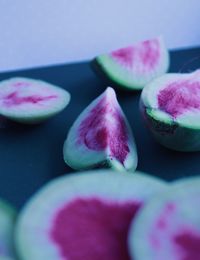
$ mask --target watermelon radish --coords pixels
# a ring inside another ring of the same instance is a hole
[[[127,249],[127,233],[129,228],[129,224],[137,212],[149,198],[165,189],[167,186],[164,182],[156,178],[138,172],[137,174],[125,174],[108,170],[98,170],[91,172],[83,172],[60,177],[52,181],[43,188],[30,200],[22,211],[17,224],[16,231],[16,243],[20,260],[63,260],[67,259],[76,260],[99,260],[103,259],[116,260],[130,260],[129,253]]]
[[[135,170],[137,163],[137,154],[133,137],[129,126],[127,120],[118,103],[115,92],[112,88],[108,87],[103,94],[102,94],[91,103],[79,116],[69,131],[67,138],[64,144],[64,159],[67,164],[73,168],[78,170],[99,167],[110,167],[119,170]]]
[[[0,83],[0,114],[8,118],[18,122],[27,123],[37,123],[46,119],[56,114],[62,110],[66,107],[70,100],[70,94],[65,90],[53,85],[43,81],[26,78],[10,78],[12,79],[5,80]]]
[[[169,65],[169,54],[166,48],[162,37],[158,37],[156,38],[137,43],[130,46],[113,51],[111,53],[102,55],[96,57],[92,63],[93,67],[97,73],[105,78],[109,79],[110,84],[131,90],[138,90],[142,89],[145,85],[155,78],[167,72]]]
[[[14,227],[16,215],[15,210],[12,208],[5,202],[1,200],[0,201],[0,260],[8,260],[12,258],[14,254],[13,239],[14,231]]]
[[[170,73],[156,79],[146,86],[141,95],[141,110],[149,128],[158,142],[167,147],[175,150],[184,151],[200,151],[200,70],[194,71],[196,72],[182,74],[176,73]]]
[[[183,179],[176,182],[170,187],[158,196],[155,197],[146,203],[132,223],[129,234],[129,246],[132,257],[135,260],[195,260],[200,259],[200,219],[199,215],[200,207],[200,177],[192,177],[187,179]]]

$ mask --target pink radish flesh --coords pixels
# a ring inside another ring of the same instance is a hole
[[[171,228],[172,226],[171,222],[176,215],[176,205],[172,203],[168,203],[165,207],[163,211],[158,218],[153,228],[149,237],[151,246],[158,252],[162,253],[162,249],[165,245],[167,240],[169,239],[173,249],[173,254],[177,256],[173,259],[182,260],[189,260],[200,259],[200,246],[199,248],[200,240],[200,232],[197,232],[194,228],[181,225],[177,227],[175,231]]]
[[[53,241],[58,247],[63,258],[64,259],[83,260],[81,259],[94,260],[108,259],[111,260],[122,260],[120,259],[128,260],[130,259],[127,246],[127,235],[130,223],[141,206],[141,202],[134,201],[120,202],[105,201],[95,197],[93,198],[78,198],[71,201],[71,202],[64,206],[56,213],[50,233],[50,236]]]
[[[123,116],[118,108],[113,101],[113,104],[109,103],[112,101],[108,101],[106,97],[103,97],[95,107],[91,110],[89,115],[81,124],[79,128],[79,135],[78,144],[83,144],[89,149],[97,151],[102,151],[109,147],[110,152],[110,156],[115,158],[123,164],[125,160],[127,155],[130,151],[127,143],[128,139],[125,121],[124,122]]]
[[[27,103],[36,104],[40,102],[45,101],[56,98],[57,97],[56,95],[44,96],[34,95],[22,97],[20,97],[18,92],[16,90],[5,97],[4,98],[4,104],[7,106],[14,106],[21,105]]]
[[[158,63],[159,58],[160,56],[159,43],[157,39],[153,39],[155,40],[148,40],[143,42],[138,45],[120,49],[112,52],[110,56],[120,63],[127,67],[131,68],[135,65],[139,63],[140,63],[145,67],[150,69],[155,67]]]
[[[186,260],[191,260],[200,259],[200,246],[199,248],[200,242],[200,232],[197,233],[196,231],[189,229],[183,229],[180,233],[175,235],[174,237],[174,241],[177,247],[177,251],[178,251],[179,249],[179,253],[177,252],[177,256],[180,257],[177,259]]]
[[[185,81],[175,82],[171,83],[164,88],[164,89],[159,92],[158,97],[158,101],[159,109],[164,111],[169,114],[174,118],[176,118],[180,115],[189,110],[195,110],[193,109],[199,110],[200,108],[200,82],[196,81],[197,82],[186,80]]]
[[[134,47],[126,47],[128,48],[123,48],[112,52],[111,55],[115,60],[119,61],[119,63],[121,63],[128,67],[132,67],[133,66],[134,54]]]

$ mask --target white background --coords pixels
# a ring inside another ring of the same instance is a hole
[[[176,48],[200,45],[200,0],[141,0],[137,1],[131,0],[0,0],[0,71],[49,64],[59,63],[90,59],[96,55],[116,48],[128,45],[139,40],[146,39],[162,34],[169,48]]]

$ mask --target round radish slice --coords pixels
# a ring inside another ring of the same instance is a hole
[[[169,65],[169,54],[166,48],[162,37],[157,37],[157,38],[148,40],[135,44],[131,46],[119,49],[107,54],[96,57],[92,64],[96,72],[109,79],[113,83],[118,86],[124,88],[131,90],[136,90],[141,89],[148,83],[155,78],[167,72]]]
[[[74,260],[99,260],[103,259],[116,260],[129,260],[130,258],[127,246],[127,236],[129,224],[137,212],[149,198],[166,188],[166,184],[160,180],[141,173],[135,174],[125,174],[100,170],[102,171],[85,172],[64,176],[52,181],[45,187],[38,192],[26,205],[19,218],[16,230],[16,242],[19,255],[21,260],[65,260],[69,259]]]
[[[170,73],[156,79],[146,86],[141,95],[141,109],[148,126],[155,137],[160,143],[169,148],[181,151],[200,151],[200,70],[195,71],[195,72],[183,74],[177,73]]]
[[[195,260],[200,259],[200,219],[199,215],[200,207],[200,177],[191,177],[193,178],[184,179],[176,182],[164,192],[148,201],[131,224],[129,235],[129,246],[132,257],[135,260]]]
[[[105,92],[96,99],[82,112],[73,125],[70,130],[64,145],[64,159],[67,164],[73,168],[78,170],[99,167],[110,167],[119,170],[135,170],[137,163],[137,154],[133,137],[129,126],[127,120],[118,103],[115,92],[112,88],[108,87]]]
[[[14,253],[13,243],[14,227],[16,215],[15,211],[6,203],[4,201],[0,200],[0,260],[10,260]]]
[[[24,123],[37,123],[46,119],[56,114],[65,108],[68,104],[70,100],[70,95],[67,91],[63,89],[43,81],[30,79],[26,78],[10,78],[12,79],[5,80],[0,83],[0,114],[13,120]]]

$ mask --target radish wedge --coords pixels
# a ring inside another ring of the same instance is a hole
[[[101,76],[109,80],[109,84],[130,90],[140,90],[148,83],[152,80],[161,75],[167,72],[169,65],[169,54],[166,48],[162,37],[156,37],[158,38],[151,39],[134,44],[130,46],[119,49],[111,52],[111,53],[98,56],[93,60],[92,65],[96,72]]]
[[[64,159],[67,164],[73,168],[79,170],[100,167],[110,167],[117,170],[126,170],[135,171],[137,164],[137,154],[134,139],[132,135],[130,127],[124,114],[117,100],[115,92],[112,88],[108,87],[105,92],[95,99],[79,116],[74,123],[69,131],[67,138],[64,144]]]
[[[40,80],[36,80],[27,78],[12,78],[7,80],[0,82],[0,114],[10,119],[18,122],[27,123],[37,123],[47,119],[63,110],[68,104],[70,100],[70,94],[65,90],[61,88]]]
[[[84,172],[72,174],[55,179],[48,184],[33,196],[22,211],[17,224],[16,233],[16,243],[20,260],[42,260],[46,259],[59,260],[69,259],[78,260],[98,260],[102,259],[117,260],[126,260],[130,259],[127,245],[127,235],[129,228],[129,224],[146,201],[168,186],[164,182],[156,178],[138,172],[137,174],[125,174],[108,170],[105,171],[100,170],[91,172]]]

